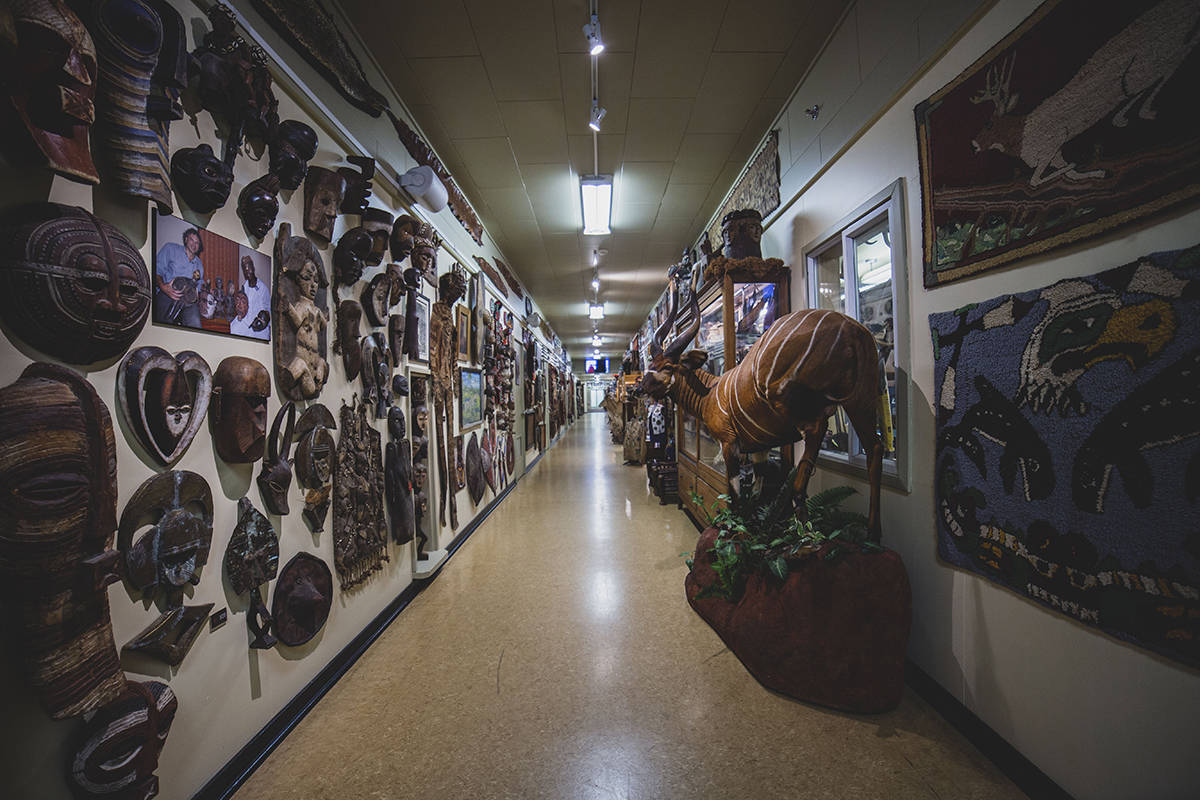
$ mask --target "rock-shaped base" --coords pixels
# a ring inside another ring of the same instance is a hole
[[[688,600],[755,677],[767,687],[800,700],[856,713],[878,713],[896,708],[902,696],[906,648],[911,625],[911,592],[904,564],[894,550],[877,553],[844,552],[831,562],[824,559],[825,550],[790,563],[788,578],[782,583],[771,575],[755,574],[748,579],[744,594],[735,604],[713,595],[697,600],[697,595],[716,581],[710,554],[718,531],[709,527],[699,538],[693,569],[684,582]]]

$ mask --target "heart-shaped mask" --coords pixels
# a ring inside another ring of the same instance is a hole
[[[176,355],[156,346],[145,346],[132,351],[125,359],[118,374],[118,397],[128,426],[149,455],[162,465],[170,465],[184,454],[201,426],[207,413],[212,387],[212,375],[208,363],[195,351],[182,351]]]

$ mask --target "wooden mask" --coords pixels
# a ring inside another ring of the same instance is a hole
[[[388,329],[389,349],[391,353],[394,368],[399,368],[402,355],[404,351],[405,333],[406,326],[404,318],[400,315],[391,315],[388,319]]]
[[[14,164],[26,158],[45,164],[55,172],[80,183],[96,185],[100,181],[89,148],[89,130],[95,119],[94,101],[98,74],[97,54],[92,38],[77,15],[61,0],[8,0],[4,14],[4,35],[0,37],[0,70],[9,108],[7,113],[0,114],[0,139]]]
[[[114,227],[78,207],[43,203],[21,206],[0,217],[0,314],[18,336],[46,353],[69,363],[86,364],[121,356],[139,334],[149,314],[151,295],[149,274],[137,248]]]
[[[314,532],[321,531],[329,508],[335,453],[335,444],[332,433],[336,426],[333,416],[324,405],[314,404],[304,411],[297,423],[296,432],[297,445],[294,464],[299,484],[306,489],[304,517]]]
[[[130,682],[116,699],[101,708],[85,725],[71,752],[67,781],[73,795],[79,800],[146,800],[159,794],[159,780],[155,773],[161,752],[178,709],[178,702],[170,687],[160,681]]]
[[[27,367],[16,382],[0,389],[0,483],[5,487],[0,505],[0,592],[13,635],[10,639],[33,691],[52,718],[61,719],[91,711],[116,697],[126,684],[112,636],[106,585],[118,579],[119,556],[111,547],[116,526],[116,456],[114,436],[108,411],[90,383],[75,373],[58,365],[35,363]]]
[[[722,247],[722,255],[727,258],[736,260],[750,257],[761,258],[762,217],[758,211],[753,209],[743,209],[730,212],[723,217],[721,223]]]
[[[360,280],[373,244],[371,234],[362,226],[348,229],[339,239],[333,253],[335,280],[338,285],[350,286]]]
[[[374,402],[374,419],[384,419],[392,400],[389,382],[391,370],[390,356],[383,334],[373,333],[363,338],[361,343],[362,357],[362,365],[363,403],[369,405]]]
[[[385,273],[380,273],[372,278],[370,282],[364,287],[361,297],[362,307],[371,326],[378,327],[387,324],[391,286],[391,277]]]
[[[304,182],[305,214],[304,230],[323,244],[328,244],[331,240],[336,219],[346,192],[346,180],[343,175],[323,167],[309,166]]]
[[[277,638],[282,644],[294,647],[302,645],[312,639],[320,630],[327,620],[332,603],[332,573],[324,561],[317,557],[301,551],[295,555],[282,570],[276,584],[272,605],[272,614]]]
[[[283,189],[296,190],[304,180],[308,169],[308,163],[316,154],[319,140],[316,131],[306,124],[295,120],[284,120],[278,125],[274,135],[269,142],[269,173],[276,175]]]
[[[278,515],[285,515],[289,513],[287,495],[292,479],[292,466],[289,457],[292,440],[296,409],[294,402],[289,401],[277,412],[267,443],[267,451],[257,481],[264,506],[272,513]],[[280,428],[286,415],[286,426],[281,437]]]
[[[359,376],[361,367],[361,348],[359,342],[360,321],[362,316],[362,309],[358,302],[353,300],[344,300],[337,307],[337,331],[334,348],[341,356],[347,379],[354,380]]]
[[[237,594],[250,593],[247,624],[254,636],[250,644],[253,649],[264,649],[273,646],[276,640],[270,632],[272,620],[261,595],[260,587],[275,577],[278,570],[279,555],[278,536],[267,518],[253,506],[249,498],[244,496],[238,500],[238,521],[226,550],[224,564],[232,587]]]
[[[218,455],[227,463],[252,463],[262,457],[265,445],[267,408],[267,402],[271,392],[271,379],[267,368],[256,360],[241,356],[230,356],[221,361],[213,375],[214,385],[209,417],[210,417],[214,447]]]
[[[279,227],[274,250],[276,273],[273,295],[274,353],[279,390],[291,400],[313,399],[319,395],[328,377],[327,347],[328,307],[328,280],[320,252],[308,238],[291,236],[291,224],[284,222]]]
[[[212,374],[206,361],[194,351],[183,351],[174,356],[156,345],[134,349],[125,359],[118,374],[117,392],[122,412],[131,431],[149,455],[161,465],[168,465],[180,458],[190,445],[206,416],[212,389]]]
[[[345,180],[345,190],[340,206],[341,213],[361,215],[368,207],[373,188],[372,180],[376,169],[375,159],[369,157],[352,155],[345,159],[359,168],[357,170],[347,167],[339,167],[337,171]]]
[[[171,176],[175,192],[195,211],[202,214],[209,214],[224,206],[228,199],[233,181],[233,169],[219,159],[208,144],[201,144],[195,147],[179,149],[171,158]]]
[[[418,227],[422,224],[420,220],[408,214],[403,214],[396,218],[393,224],[390,236],[390,255],[392,260],[399,262],[409,257],[415,245],[415,234]]]
[[[376,208],[367,208],[361,211],[361,227],[367,231],[372,237],[372,248],[366,259],[367,266],[378,266],[387,252],[393,219],[393,215],[385,210]]]
[[[257,239],[262,240],[274,225],[279,209],[278,194],[280,190],[280,180],[275,176],[270,173],[248,183],[239,194],[237,212],[248,232]]]

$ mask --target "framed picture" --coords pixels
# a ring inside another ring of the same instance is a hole
[[[455,316],[457,336],[457,358],[461,361],[470,361],[470,314],[466,306],[458,303],[455,307]]]
[[[416,347],[417,355],[413,360],[423,363],[429,363],[429,325],[431,305],[428,298],[418,295],[416,299],[417,331]]]
[[[156,324],[171,325],[269,342],[271,334],[271,258],[267,255],[215,234],[175,216],[155,213],[153,228],[153,270],[154,296],[152,318]]]
[[[460,430],[465,430],[483,422],[483,381],[482,370],[463,367],[459,369],[461,384],[460,407]]]
[[[533,311],[533,306],[530,298],[527,296],[525,299],[525,313],[526,317],[532,315]]]

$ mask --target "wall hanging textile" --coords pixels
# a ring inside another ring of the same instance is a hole
[[[340,414],[341,434],[337,445],[334,484],[333,518],[335,565],[343,591],[360,583],[389,560],[386,551],[387,531],[384,519],[384,495],[381,435],[368,422],[366,405],[355,397],[350,406],[343,403]],[[277,627],[276,634],[284,641],[283,632]]]
[[[706,233],[709,240],[714,243],[721,242],[721,223],[724,216],[735,209],[754,209],[765,217],[780,206],[780,163],[778,149],[779,131],[772,130],[742,176],[716,214],[712,225]]]

